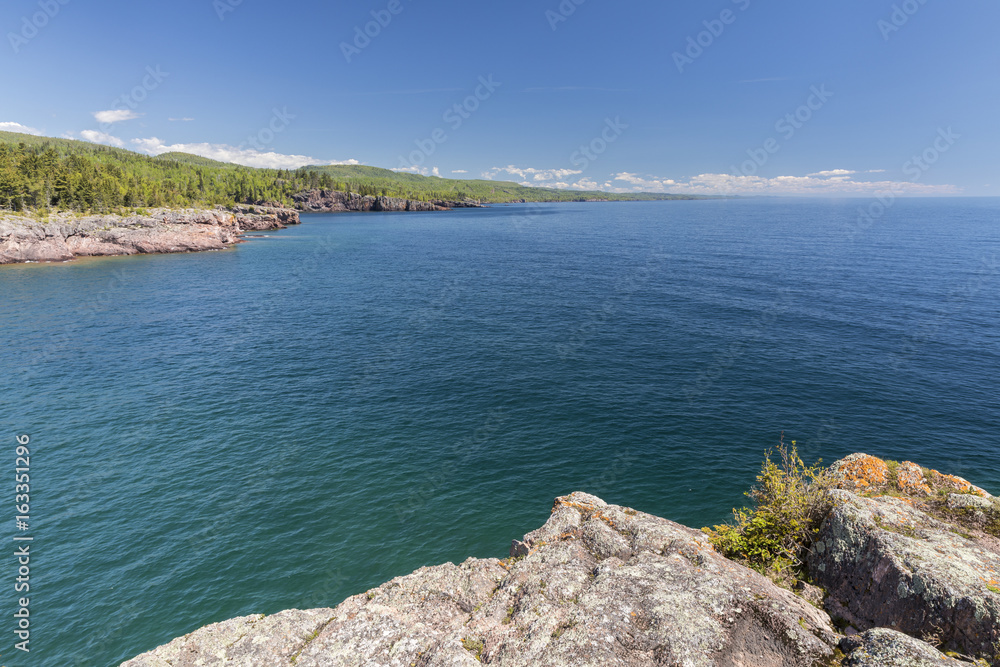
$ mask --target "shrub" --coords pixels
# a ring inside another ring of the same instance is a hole
[[[829,473],[818,463],[807,467],[799,456],[795,441],[789,449],[782,440],[777,449],[777,462],[773,449],[767,452],[756,484],[746,495],[754,501],[754,508],[733,509],[734,523],[704,529],[714,547],[725,556],[786,584],[803,573],[805,555],[831,505],[826,492],[832,485]]]
[[[463,638],[461,642],[464,648],[474,656],[476,660],[481,661],[482,654],[485,647],[483,642],[474,638]]]

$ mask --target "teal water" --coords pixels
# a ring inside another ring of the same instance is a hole
[[[88,260],[63,265],[0,266],[0,419],[12,480],[17,433],[32,437],[31,654],[18,656],[13,647],[16,562],[0,559],[2,659],[6,665],[112,665],[208,623],[244,614],[326,606],[427,564],[506,555],[510,541],[543,524],[555,496],[578,490],[695,526],[722,521],[752,482],[765,449],[784,437],[797,440],[807,460],[832,460],[858,450],[952,471],[1000,494],[998,373],[1000,369],[1000,200],[901,200],[866,229],[852,231],[862,202],[764,200],[513,206],[435,214],[306,215],[302,226],[261,236],[228,252]],[[7,540],[15,534],[12,509]]]

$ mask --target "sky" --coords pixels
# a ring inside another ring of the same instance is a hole
[[[0,130],[82,139],[156,155],[173,149],[252,166],[293,168],[308,164],[355,163],[452,178],[488,178],[548,187],[679,193],[820,196],[1000,196],[1000,39],[1000,5],[994,0],[851,0],[832,2],[717,0],[684,3],[659,0],[507,0],[502,3],[449,0],[371,0],[340,2],[305,0],[5,0],[0,7]]]

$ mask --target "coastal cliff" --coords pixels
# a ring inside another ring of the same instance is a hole
[[[422,568],[330,608],[243,617],[208,626],[124,663],[122,667],[391,665],[400,667],[486,664],[547,666],[664,665],[917,667],[935,665],[1000,665],[1000,500],[964,480],[907,463],[892,464],[858,453],[831,466],[837,487],[829,491],[831,507],[809,550],[808,573],[814,584],[797,585],[795,593],[716,552],[705,533],[579,492],[557,498],[546,525],[513,542],[507,560],[470,558],[465,563]]]
[[[229,209],[203,210],[190,209],[178,210],[161,209],[134,216],[105,215],[76,217],[55,215],[44,221],[32,218],[13,216],[0,216],[0,264],[32,262],[59,262],[81,257],[190,252],[224,249],[238,243],[243,232],[281,229],[300,222],[298,211],[280,207],[239,205]]]
[[[442,211],[458,208],[474,208],[483,207],[480,203],[472,200],[456,201],[435,200],[429,201],[422,201],[381,196],[368,196],[332,190],[310,190],[293,195],[296,208],[305,212],[388,212],[421,211]]]

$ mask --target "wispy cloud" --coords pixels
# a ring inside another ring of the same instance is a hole
[[[539,92],[611,92],[621,93],[634,92],[630,89],[625,89],[583,86],[559,86],[555,87],[531,87],[523,89],[522,92],[528,93]]]
[[[107,110],[105,111],[98,111],[93,113],[96,120],[101,123],[110,124],[135,119],[142,115],[130,110]]]
[[[620,192],[669,192],[691,194],[724,195],[789,195],[812,196],[865,196],[890,190],[902,195],[952,195],[961,193],[961,188],[953,185],[935,185],[902,181],[865,181],[851,179],[852,172],[840,169],[819,172],[805,176],[779,176],[771,179],[755,176],[736,176],[728,174],[703,174],[684,180],[667,179],[624,172],[613,175],[614,182],[625,184],[614,189]]]
[[[168,121],[173,122],[190,122],[195,120],[194,118],[188,117],[174,118],[170,117],[172,118],[168,118]]]
[[[465,174],[470,173],[466,170],[462,169],[458,170],[452,170],[451,173],[456,174]]]
[[[20,123],[9,121],[0,122],[0,131],[3,131],[41,136],[42,133],[38,130],[34,128],[20,124]]]
[[[378,91],[344,92],[344,96],[373,96],[386,95],[397,96],[420,95],[438,93],[443,93],[462,92],[466,89],[460,88],[430,88],[426,89],[409,89]]]
[[[803,176],[781,176],[769,178],[723,174],[702,174],[688,178],[668,178],[629,172],[614,173],[605,179],[594,176],[579,176],[583,172],[567,169],[541,169],[526,167],[507,166],[490,169],[481,175],[485,178],[492,179],[505,176],[527,186],[572,190],[601,191],[619,193],[637,193],[641,192],[712,195],[781,196],[867,196],[890,190],[901,195],[960,195],[961,189],[952,185],[933,185],[909,182],[855,179],[855,175],[870,173],[843,169],[824,170]]]
[[[806,175],[809,177],[829,177],[833,176],[835,177],[852,175],[857,173],[855,170],[835,169],[833,170],[822,171]]]
[[[293,169],[308,165],[330,165],[341,164],[356,165],[360,163],[356,160],[332,161],[323,161],[313,157],[302,155],[290,155],[273,152],[262,152],[257,150],[223,144],[201,143],[189,143],[167,144],[155,137],[131,140],[140,151],[155,155],[171,152],[179,152],[188,153],[219,161],[252,167],[280,169]]]
[[[790,77],[771,77],[767,78],[749,79],[739,81],[740,84],[758,83],[783,81],[790,80]]]

